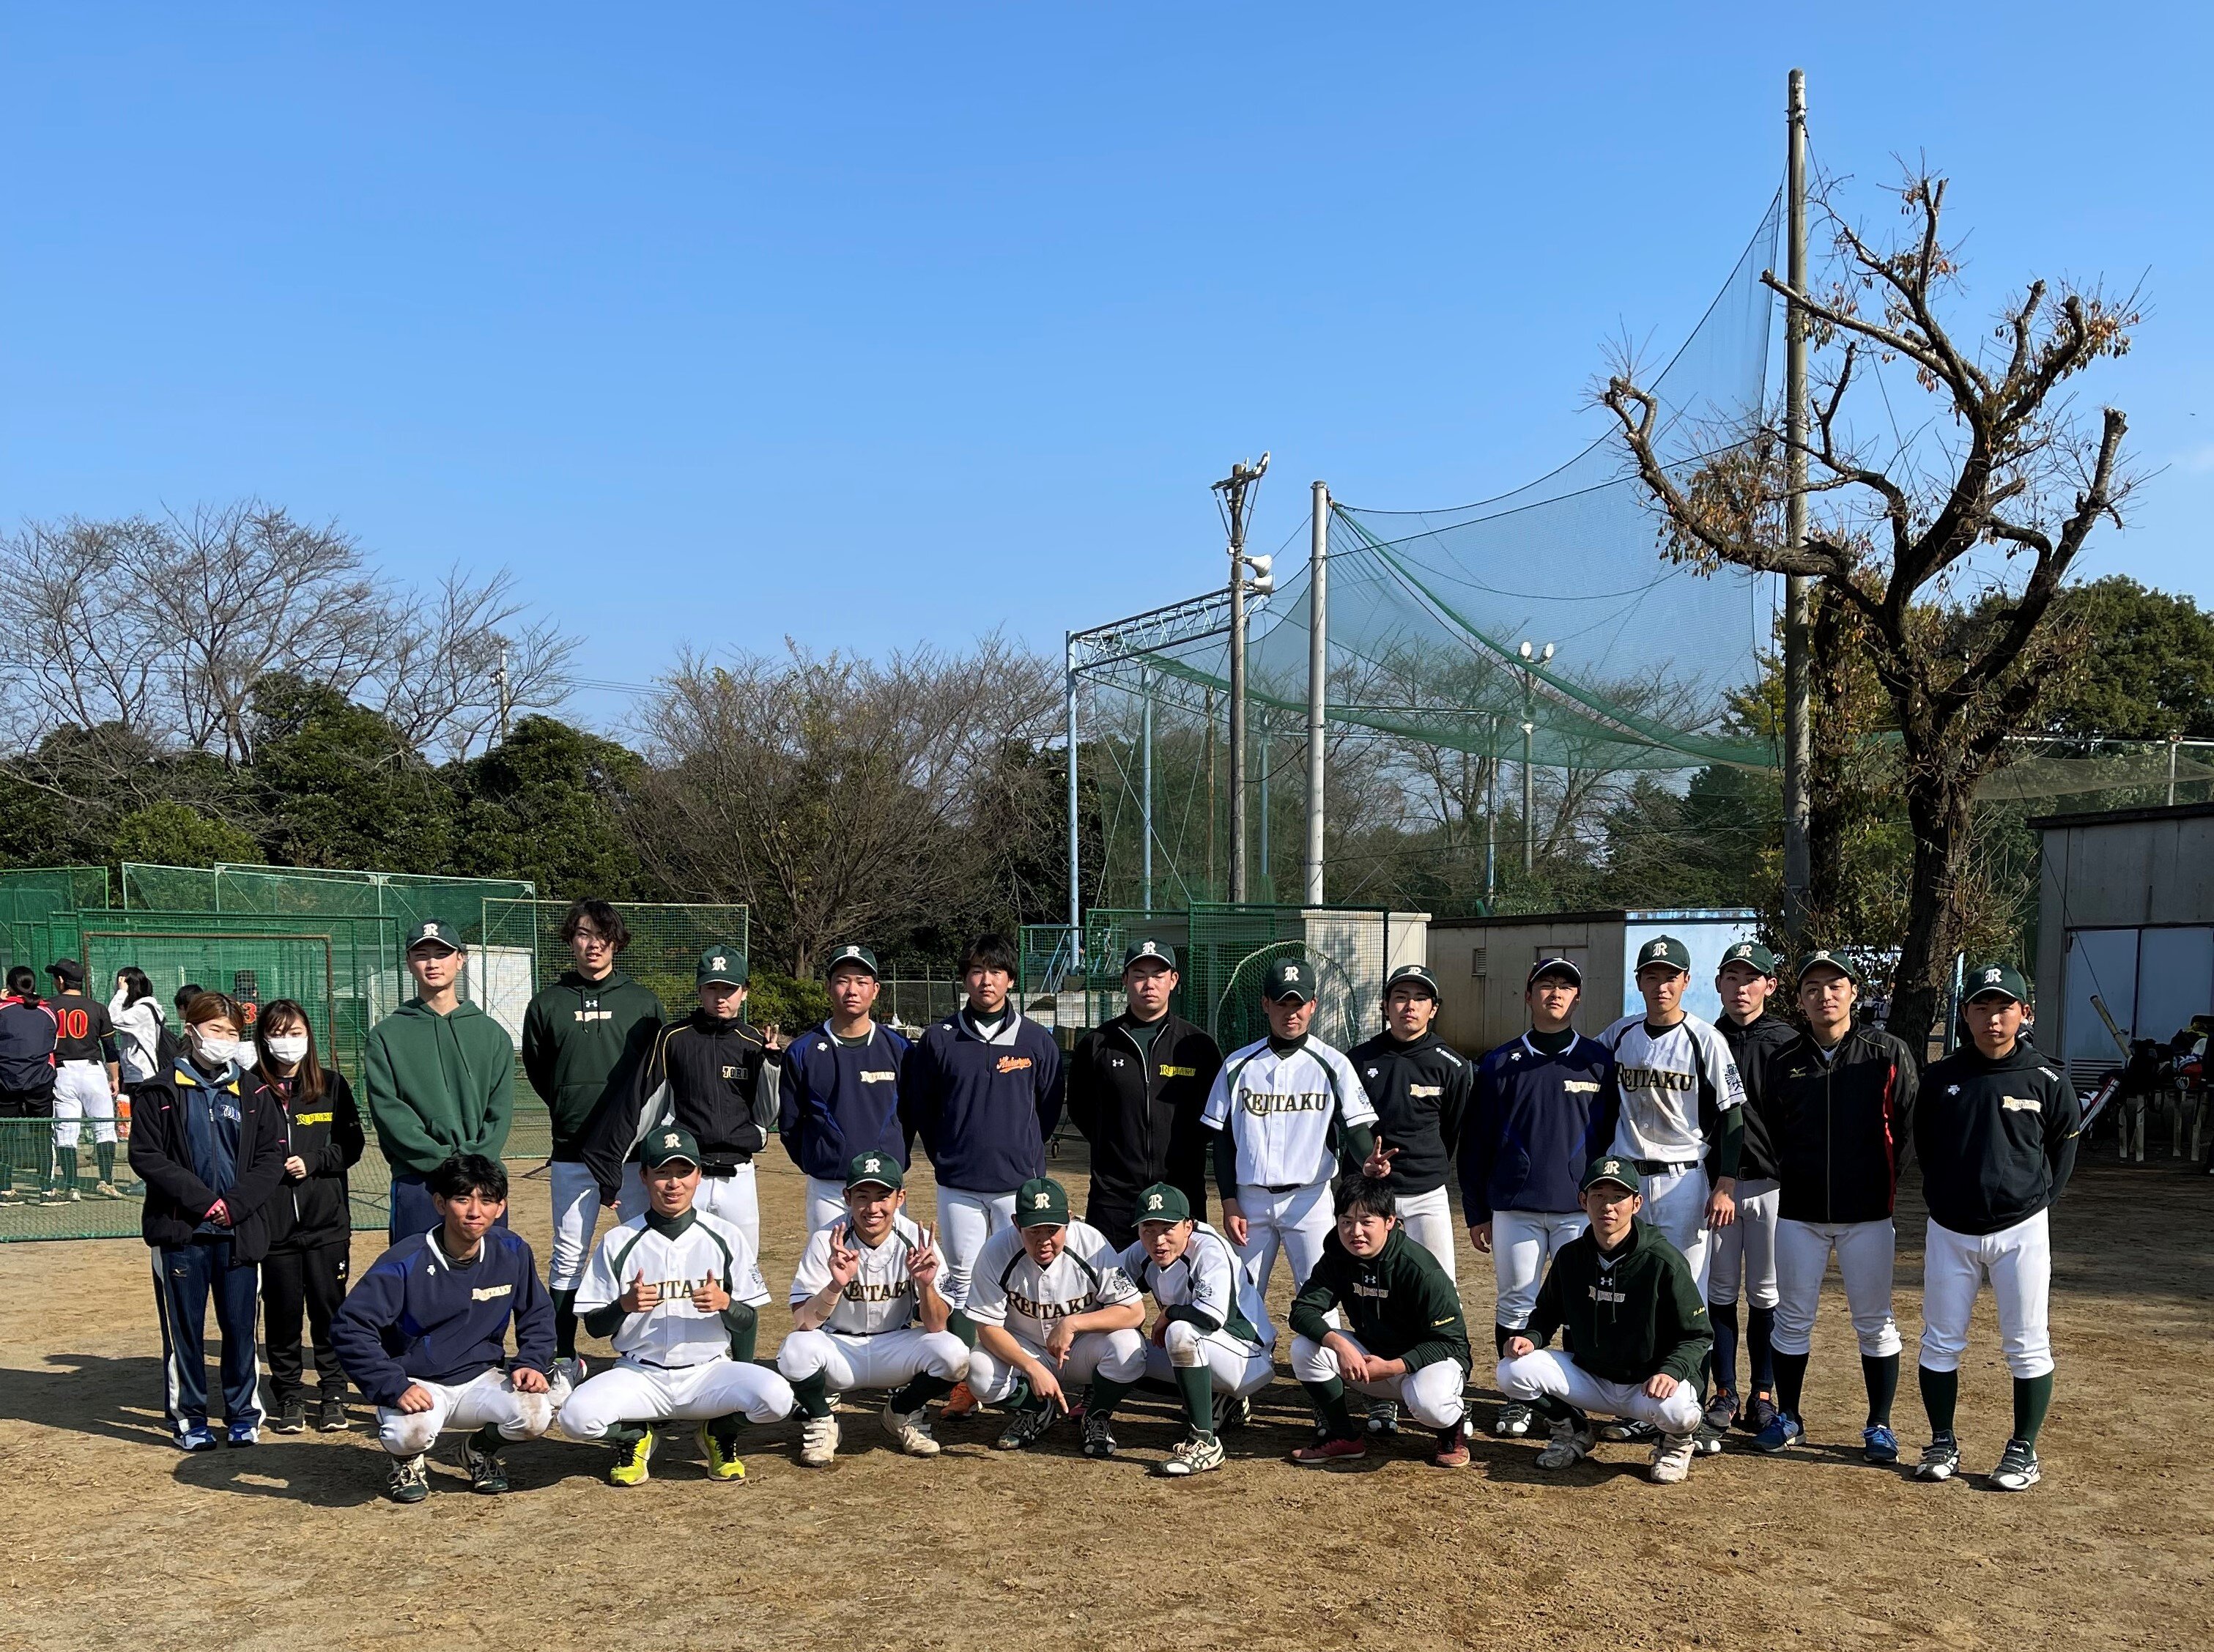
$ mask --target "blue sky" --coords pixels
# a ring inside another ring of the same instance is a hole
[[[401,576],[511,566],[539,603],[588,642],[579,669],[593,678],[647,681],[681,646],[885,649],[1003,626],[1033,644],[1215,583],[1222,564],[1208,485],[1236,458],[1273,449],[1256,539],[1289,533],[1318,475],[1355,504],[1414,508],[1483,498],[1545,470],[1596,432],[1584,394],[1611,339],[1673,342],[1715,291],[1779,179],[1784,70],[1808,70],[1817,155],[1873,187],[1917,151],[1949,173],[1980,301],[2038,273],[2147,282],[2153,309],[2137,350],[2085,389],[2126,408],[2148,486],[2126,534],[2102,535],[2085,572],[2123,571],[2214,603],[2213,216],[2198,76],[2214,45],[2205,8],[1998,6],[1565,8],[852,4],[726,7],[12,7],[0,21],[9,253],[0,263],[0,520],[152,511],[254,493],[345,526]],[[610,725],[627,702],[596,693],[574,708]]]

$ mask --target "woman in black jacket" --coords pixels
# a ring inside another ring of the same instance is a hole
[[[345,1295],[351,1245],[349,1171],[364,1150],[364,1133],[350,1086],[341,1074],[322,1066],[303,1006],[289,999],[274,1000],[261,1013],[254,1034],[259,1081],[275,1097],[286,1120],[284,1179],[271,1204],[271,1246],[261,1273],[267,1349],[278,1433],[301,1433],[307,1426],[308,1402],[303,1382],[302,1329],[303,1309],[314,1343],[318,1378],[317,1428],[326,1432],[346,1429],[345,1379],[330,1338],[331,1319]]]

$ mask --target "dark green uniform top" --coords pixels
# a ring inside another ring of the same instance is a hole
[[[1563,1332],[1564,1349],[1585,1373],[1605,1381],[1639,1385],[1657,1373],[1696,1382],[1714,1342],[1708,1314],[1687,1260],[1657,1228],[1639,1220],[1622,1249],[1611,1258],[1602,1257],[1596,1239],[1587,1230],[1558,1251],[1540,1289],[1525,1334],[1536,1346],[1544,1347],[1557,1331]]]
[[[1472,1360],[1464,1314],[1455,1286],[1428,1251],[1409,1239],[1404,1228],[1394,1228],[1375,1257],[1355,1257],[1334,1231],[1325,1239],[1322,1256],[1291,1306],[1289,1321],[1294,1333],[1319,1343],[1331,1330],[1324,1317],[1333,1307],[1343,1310],[1349,1332],[1373,1356],[1403,1361],[1410,1372],[1450,1358],[1467,1371]]]
[[[596,983],[571,970],[532,998],[523,1019],[521,1056],[527,1079],[551,1113],[554,1160],[577,1163],[586,1127],[609,1095],[627,1094],[664,1017],[657,994],[618,970]]]

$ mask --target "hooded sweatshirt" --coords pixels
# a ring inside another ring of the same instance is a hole
[[[511,1120],[515,1047],[500,1025],[474,1004],[462,1002],[443,1017],[413,998],[370,1029],[366,1048],[365,1088],[370,1121],[384,1157],[402,1175],[423,1178],[455,1153],[475,1153],[496,1159],[503,1153]]]
[[[553,1160],[580,1162],[586,1127],[609,1098],[627,1096],[664,1016],[656,994],[618,970],[595,982],[572,969],[534,996],[526,1010],[522,1030],[522,1059],[526,1077],[551,1114]]]

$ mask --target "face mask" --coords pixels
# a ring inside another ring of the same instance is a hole
[[[293,1063],[303,1061],[308,1054],[309,1040],[305,1034],[272,1036],[266,1040],[271,1055],[280,1062]]]
[[[235,1061],[240,1054],[241,1043],[236,1038],[213,1037],[196,1031],[193,1036],[196,1047],[204,1062],[211,1065],[223,1065]]]

